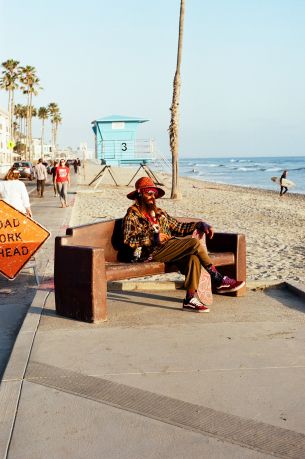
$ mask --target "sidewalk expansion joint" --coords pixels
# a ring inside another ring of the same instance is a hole
[[[110,406],[156,420],[204,435],[208,435],[250,449],[279,457],[298,459],[305,456],[305,435],[301,433],[254,420],[241,417],[184,401],[115,382],[40,363],[31,361],[28,366],[25,377],[28,382],[37,384]]]

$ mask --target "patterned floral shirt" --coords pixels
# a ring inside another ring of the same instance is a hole
[[[154,229],[149,221],[140,211],[139,206],[136,204],[129,208],[123,222],[124,243],[133,249],[140,247],[142,247],[142,257],[147,258],[152,254],[155,248],[154,243]],[[156,216],[160,229],[160,233],[163,233],[171,237],[183,237],[192,234],[195,229],[197,222],[190,222],[186,223],[179,222],[174,218],[170,216],[162,209],[158,208],[156,212]]]

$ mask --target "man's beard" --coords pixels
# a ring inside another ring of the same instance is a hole
[[[153,211],[156,213],[157,209],[156,205],[156,201],[154,199],[153,202],[145,202],[142,197],[139,201],[140,206],[142,210],[143,210],[148,214],[150,214],[152,210]]]

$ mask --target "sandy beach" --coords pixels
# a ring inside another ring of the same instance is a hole
[[[170,199],[171,180],[168,174],[158,173],[157,177],[164,184],[165,196],[157,202],[163,208],[172,216],[183,216],[200,218],[214,225],[215,231],[237,232],[246,234],[247,248],[247,281],[259,280],[264,281],[286,280],[305,281],[305,196],[290,193],[280,199],[278,192],[205,182],[193,179],[180,178],[180,187],[183,198],[175,202]],[[131,201],[126,198],[127,193],[133,189],[135,180],[144,175],[143,171],[139,172],[129,187],[125,186],[136,172],[137,168],[111,168],[119,187],[115,186],[108,171],[96,188],[87,185],[101,170],[101,166],[88,162],[82,170],[78,180],[80,184],[72,217],[72,226],[76,226],[108,219],[123,217]]]

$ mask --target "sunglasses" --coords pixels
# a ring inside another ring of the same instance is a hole
[[[156,195],[157,192],[152,190],[148,190],[150,191],[145,191],[144,193],[149,196]]]

